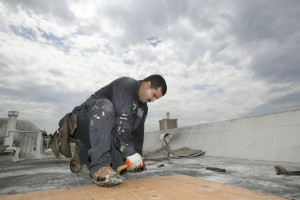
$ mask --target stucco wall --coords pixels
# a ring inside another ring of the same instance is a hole
[[[149,152],[158,150],[164,148],[164,144],[159,138],[160,135],[166,133],[171,135],[172,137],[169,144],[172,149],[176,149],[184,146],[196,149],[206,150],[206,156],[215,156],[239,158],[246,159],[291,162],[300,163],[300,110],[294,110],[285,112],[271,114],[267,115],[224,121],[174,129],[163,131],[151,132],[145,133],[144,152]]]

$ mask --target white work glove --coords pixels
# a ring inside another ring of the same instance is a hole
[[[143,166],[143,160],[140,154],[138,153],[133,154],[135,155],[129,156],[126,158],[126,164],[128,165],[129,169],[134,169],[139,168]]]

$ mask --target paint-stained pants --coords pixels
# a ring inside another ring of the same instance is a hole
[[[85,164],[89,169],[91,174],[103,167],[108,166],[112,166],[115,171],[117,167],[125,163],[120,152],[116,147],[116,144],[112,135],[112,131],[114,124],[115,117],[114,116],[114,110],[111,101],[104,99],[96,100],[90,100],[92,101],[88,109],[83,109],[78,112],[77,119],[77,129],[75,133],[75,137],[82,141],[82,143],[79,148],[79,156],[81,163]]]

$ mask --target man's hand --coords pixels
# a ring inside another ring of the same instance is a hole
[[[141,172],[145,170],[147,170],[145,163],[143,163],[143,166],[135,169],[136,172]]]
[[[126,159],[126,164],[128,165],[129,169],[134,169],[143,167],[143,160],[140,154],[136,153],[134,155],[130,156],[129,155]]]

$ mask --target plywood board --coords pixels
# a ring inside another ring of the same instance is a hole
[[[155,200],[159,199],[168,200],[168,199],[177,200],[187,199],[220,200],[284,200],[282,198],[245,189],[219,183],[189,176],[183,175],[174,175],[172,176],[165,176],[132,180],[125,180],[122,184],[115,186],[106,188],[97,186],[93,184],[91,185],[68,188],[62,189],[43,191],[12,195],[8,195],[0,198],[0,200],[42,200],[54,199],[61,200],[59,199],[68,200],[100,200],[108,199],[121,200],[136,199],[141,200],[148,199]]]

